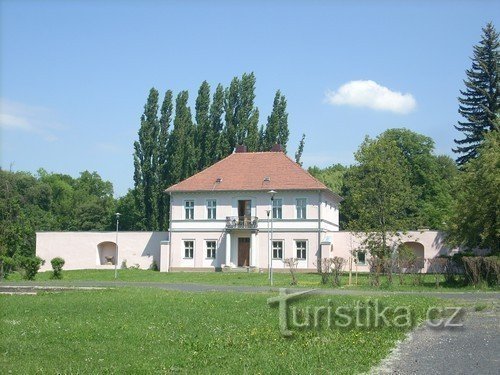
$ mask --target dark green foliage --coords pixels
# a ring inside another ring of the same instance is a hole
[[[189,95],[187,91],[181,91],[176,98],[176,107],[174,121],[174,126],[169,141],[169,157],[170,179],[172,185],[196,173],[198,165],[197,154],[195,147],[195,127],[192,121],[191,112],[187,104]]]
[[[15,262],[13,258],[5,255],[0,255],[0,280],[7,278],[9,274],[10,274],[14,271],[15,267]]]
[[[75,179],[67,175],[57,174],[49,174],[41,168],[35,176],[28,173],[0,171],[0,256],[35,256],[35,231],[107,230],[112,229],[114,209],[113,188],[111,182],[103,181],[97,173],[88,171],[82,172],[80,177]]]
[[[416,196],[413,191],[410,180],[410,167],[403,153],[394,141],[385,138],[371,139],[367,137],[355,154],[356,164],[350,168],[345,177],[345,185],[349,193],[345,198],[344,206],[347,212],[349,222],[348,229],[364,233],[367,239],[363,241],[363,247],[371,254],[373,259],[378,259],[383,263],[390,253],[389,242],[397,233],[411,228],[414,221],[416,202]]]
[[[207,142],[209,149],[208,156],[209,154],[209,166],[226,156],[225,151],[228,147],[225,143],[225,139],[223,136],[224,122],[223,124],[224,104],[224,90],[221,84],[219,84],[216,89],[213,97],[210,109],[210,137]]]
[[[23,278],[27,280],[33,280],[38,272],[38,271],[45,261],[39,257],[35,256],[20,256],[16,258],[16,264],[22,271]]]
[[[51,264],[53,271],[52,275],[51,276],[52,279],[62,279],[62,269],[65,263],[64,259],[59,257],[56,257],[51,260]]]
[[[224,109],[225,111],[225,126],[223,132],[224,139],[223,144],[225,156],[229,155],[237,145],[243,145],[247,146],[248,151],[258,151],[260,142],[258,122],[259,118],[259,112],[254,103],[255,97],[255,87],[256,79],[254,73],[244,73],[241,78],[234,77],[229,87],[225,91]]]
[[[500,132],[491,132],[485,136],[485,140],[482,146],[478,148],[478,154],[476,158],[468,162],[460,172],[455,186],[456,194],[456,200],[451,218],[448,227],[448,240],[452,245],[470,249],[480,248],[489,249],[495,254],[500,253],[500,151]]]
[[[305,134],[303,134],[300,142],[296,153],[295,154],[295,159],[296,163],[302,166],[303,163],[302,163],[301,159],[303,152],[305,144]]]
[[[457,159],[457,164],[462,165],[477,156],[477,149],[483,141],[484,135],[488,132],[500,130],[495,122],[499,114],[500,106],[500,64],[500,38],[491,22],[484,27],[481,42],[473,47],[472,67],[466,71],[467,78],[464,82],[465,90],[460,90],[459,105],[459,113],[465,120],[459,121],[455,128],[463,134],[464,138],[456,141],[457,147],[453,151],[461,155]]]
[[[196,114],[195,116],[196,122],[196,135],[195,142],[197,146],[197,150],[199,153],[199,157],[197,169],[202,170],[211,165],[213,149],[212,149],[215,136],[212,132],[213,130],[211,125],[209,109],[210,111],[210,85],[204,80],[198,92],[198,96],[196,100],[195,110]]]
[[[341,194],[344,183],[344,177],[346,172],[348,168],[340,164],[335,164],[331,166],[323,169],[316,166],[310,167],[308,168],[308,172],[316,178],[325,184],[329,189],[338,194]]]
[[[144,221],[146,229],[154,229],[157,227],[156,222],[156,206],[155,202],[156,188],[156,172],[158,157],[158,139],[160,132],[160,127],[158,117],[158,92],[155,88],[151,88],[147,101],[144,107],[144,111],[141,117],[141,125],[139,131],[139,140],[134,143],[134,184],[136,192],[137,205],[143,209],[144,215]]]
[[[413,228],[422,227],[434,229],[443,229],[451,211],[452,201],[452,183],[457,173],[457,169],[453,161],[448,156],[434,156],[434,141],[429,137],[411,131],[407,129],[389,129],[380,135],[378,139],[385,139],[394,142],[401,151],[409,168],[409,178],[412,189],[418,202],[414,217]]]
[[[160,270],[157,262],[155,261],[157,260],[153,260],[149,268],[150,270],[154,271],[158,271]]]
[[[267,120],[267,124],[264,135],[263,151],[269,151],[274,144],[281,144],[286,154],[286,149],[289,136],[288,121],[288,114],[286,110],[287,105],[286,98],[281,93],[279,89],[275,95],[272,112]]]
[[[167,90],[160,112],[161,113],[159,121],[160,126],[157,146],[158,148],[158,159],[156,163],[156,179],[155,184],[157,217],[157,230],[165,230],[168,228],[169,218],[169,196],[163,191],[170,185],[170,174],[168,160],[169,148],[168,150],[169,131],[172,119],[173,109],[173,96],[172,91]]]

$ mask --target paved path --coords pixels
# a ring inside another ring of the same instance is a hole
[[[372,374],[389,374],[406,375],[415,374],[470,375],[474,374],[489,375],[500,375],[500,341],[499,310],[497,306],[487,311],[475,312],[468,312],[462,327],[435,329],[426,325],[419,328],[410,334],[406,340],[399,344],[389,357],[383,361],[382,365],[372,371]]]
[[[22,281],[16,282],[4,281],[0,282],[0,292],[5,291],[28,291],[47,290],[73,288],[84,288],[93,287],[102,288],[125,287],[141,287],[158,288],[168,290],[195,292],[215,291],[222,292],[246,292],[250,293],[271,292],[278,292],[279,288],[267,286],[244,286],[222,285],[211,285],[183,283],[141,282],[115,281],[66,281]],[[315,293],[331,295],[352,295],[369,296],[400,295],[411,295],[430,296],[442,298],[468,300],[472,301],[479,300],[500,300],[500,292],[442,292],[426,291],[422,292],[402,291],[366,290],[346,289],[324,289],[320,288],[315,290]],[[315,289],[313,288],[290,288],[289,291],[301,291]]]

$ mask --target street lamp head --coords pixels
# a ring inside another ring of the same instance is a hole
[[[115,213],[116,218],[119,219],[119,218],[121,215],[121,214],[117,212],[118,213]]]
[[[274,196],[277,192],[275,190],[271,190],[267,193],[271,195],[271,200],[275,199],[274,198]]]

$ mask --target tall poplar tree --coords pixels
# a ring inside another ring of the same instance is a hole
[[[301,140],[300,140],[298,148],[295,154],[295,159],[296,163],[302,166],[303,164],[301,160],[305,144],[305,134],[303,134]]]
[[[241,79],[239,91],[240,104],[238,114],[237,132],[236,143],[247,146],[248,151],[257,151],[259,143],[259,132],[258,125],[259,113],[258,108],[254,106],[255,94],[255,87],[256,79],[253,72],[249,74],[244,73]]]
[[[177,95],[176,102],[175,118],[173,122],[174,126],[169,141],[169,164],[170,168],[171,184],[174,184],[194,174],[197,169],[197,162],[195,146],[195,128],[192,121],[191,111],[187,104],[189,95],[187,91],[182,91]]]
[[[263,145],[264,151],[269,151],[274,144],[281,144],[285,152],[286,152],[287,145],[289,137],[288,120],[288,114],[286,110],[287,105],[286,98],[281,93],[279,89],[274,96],[273,107],[271,114],[268,118],[264,136],[264,141]]]
[[[163,191],[169,186],[170,178],[168,160],[169,148],[168,150],[169,130],[171,124],[173,109],[173,94],[171,90],[168,90],[165,95],[160,112],[158,144],[157,177],[156,196],[156,202],[158,214],[157,217],[157,230],[165,230],[168,228],[169,216],[169,196]]]
[[[199,158],[197,169],[201,170],[207,167],[211,164],[211,159],[212,147],[211,143],[213,138],[209,112],[210,108],[210,85],[204,80],[199,89],[195,105],[196,133],[196,142]]]
[[[500,62],[499,35],[490,21],[483,30],[482,40],[473,49],[472,67],[466,71],[467,78],[464,82],[465,90],[460,90],[459,105],[459,112],[465,121],[459,121],[455,128],[464,134],[464,138],[459,140],[455,139],[457,146],[453,151],[461,155],[457,159],[457,164],[462,165],[477,156],[477,149],[482,143],[486,133],[492,131],[498,131],[498,127],[495,123],[495,119],[499,116],[500,103],[499,82],[499,66]]]
[[[138,206],[143,208],[145,229],[151,230],[156,228],[155,217],[156,206],[155,201],[156,193],[155,189],[156,175],[156,164],[158,156],[157,140],[159,133],[158,108],[158,92],[155,88],[151,88],[147,101],[144,107],[144,112],[141,118],[141,125],[138,134],[140,139],[134,143],[134,183],[136,191],[136,198]]]
[[[240,105],[240,81],[238,77],[234,77],[231,82],[229,87],[225,89],[224,101],[225,121],[225,125],[223,133],[225,138],[223,143],[225,148],[224,151],[225,156],[229,155],[233,150],[237,144],[237,133]]]
[[[209,165],[211,165],[217,161],[220,160],[226,156],[224,149],[229,148],[224,143],[223,131],[224,125],[222,117],[224,113],[224,91],[223,87],[220,83],[214,92],[209,115],[210,117],[211,137],[208,141],[209,149]]]

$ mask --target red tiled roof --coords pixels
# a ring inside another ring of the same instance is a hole
[[[166,192],[199,191],[230,191],[287,190],[323,190],[330,191],[326,186],[311,175],[282,152],[243,152],[232,154],[204,170],[168,188]]]

